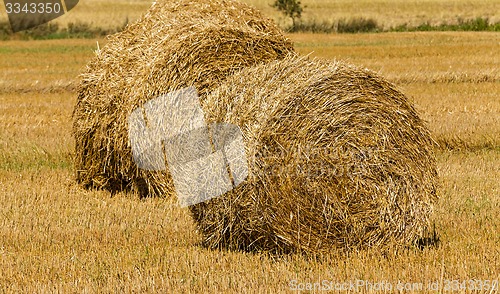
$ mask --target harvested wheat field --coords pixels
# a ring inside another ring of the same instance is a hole
[[[329,293],[350,284],[354,285],[353,293],[498,293],[500,277],[500,98],[500,70],[498,56],[499,32],[420,32],[415,33],[331,34],[288,34],[298,52],[323,58],[346,60],[362,68],[367,67],[397,85],[414,104],[421,118],[427,121],[433,137],[440,145],[435,148],[439,178],[439,192],[430,221],[440,241],[424,248],[409,246],[401,250],[382,250],[378,247],[346,252],[334,250],[317,258],[296,254],[278,256],[261,252],[247,252],[227,250],[208,250],[198,245],[204,237],[197,230],[189,209],[180,207],[175,197],[166,198],[154,197],[141,199],[135,193],[86,190],[75,184],[71,114],[78,96],[73,86],[78,83],[77,76],[94,55],[96,39],[0,41],[0,186],[0,293]],[[90,6],[99,0],[90,0],[80,4]],[[453,145],[454,137],[467,144]],[[309,291],[317,282],[322,287]],[[98,40],[102,50],[106,40]],[[394,5],[403,5],[393,0]],[[87,19],[92,19],[91,10]]]
[[[128,120],[133,111],[155,97],[194,85],[200,96],[201,106],[209,123],[230,123],[242,129],[250,177],[234,190],[219,198],[190,207],[207,247],[255,251],[320,253],[334,249],[348,249],[378,246],[414,244],[425,235],[436,194],[436,167],[432,151],[433,143],[428,130],[404,95],[383,79],[370,72],[339,62],[326,62],[296,57],[291,44],[273,24],[245,5],[230,1],[209,0],[200,3],[191,1],[163,2],[155,4],[146,15],[123,32],[113,36],[88,65],[78,90],[78,101],[74,111],[77,181],[85,186],[112,190],[135,189],[143,196],[168,196],[175,194],[174,183],[169,171],[151,171],[140,169],[132,157]]]
[[[415,243],[425,232],[433,203],[436,199],[436,165],[433,153],[433,142],[427,128],[405,96],[392,85],[374,73],[337,61],[332,62],[295,57],[246,69],[228,78],[221,86],[208,95],[204,106],[209,122],[227,122],[241,127],[245,141],[249,172],[248,179],[234,190],[220,197],[190,207],[204,238],[204,243],[207,247],[285,252],[294,251],[317,253],[337,248],[344,249]]]
[[[150,172],[137,169],[132,158],[127,131],[127,118],[134,109],[159,95],[188,86],[195,86],[201,99],[224,80],[229,73],[244,67],[267,61],[279,59],[293,52],[292,44],[271,21],[265,18],[257,11],[244,4],[229,0],[208,0],[198,1],[183,0],[179,1],[157,1],[143,17],[123,31],[110,37],[106,45],[98,51],[81,76],[81,82],[78,88],[78,97],[73,116],[73,132],[76,139],[75,165],[77,172],[77,181],[86,187],[105,188],[113,191],[135,188],[142,196],[167,195],[173,191],[172,182],[167,172]]]

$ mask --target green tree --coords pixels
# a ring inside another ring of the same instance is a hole
[[[303,9],[301,5],[301,2],[296,0],[275,0],[275,1],[271,6],[277,9],[283,13],[286,16],[290,17],[292,20],[293,28],[295,28],[297,20],[301,18],[301,16]]]

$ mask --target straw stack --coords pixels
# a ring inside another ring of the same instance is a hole
[[[172,181],[167,171],[150,172],[137,169],[132,157],[127,130],[127,118],[133,110],[160,95],[191,86],[196,88],[202,101],[207,94],[221,83],[232,72],[248,66],[279,59],[293,52],[292,44],[272,22],[247,5],[229,0],[180,0],[176,1],[157,1],[142,18],[121,32],[110,37],[106,45],[98,51],[81,76],[81,82],[78,89],[78,97],[73,116],[73,131],[76,141],[75,164],[77,171],[77,181],[86,187],[102,188],[114,191],[135,187],[143,196],[167,196],[173,192]]]
[[[228,78],[222,85],[207,96],[204,106],[208,122],[224,122],[238,125],[243,132],[249,171],[247,180],[235,189],[220,197],[189,207],[203,237],[203,244],[210,248],[224,248],[253,251],[322,253],[333,250],[355,249],[392,244],[408,245],[417,241],[425,233],[436,196],[437,175],[432,140],[428,129],[406,97],[391,84],[374,73],[337,61],[310,60],[293,56],[284,60],[248,68]]]

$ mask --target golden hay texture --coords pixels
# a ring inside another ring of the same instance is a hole
[[[208,92],[220,84],[230,72],[259,63],[279,59],[293,52],[293,45],[272,22],[247,5],[229,0],[177,0],[173,1],[157,1],[142,18],[121,32],[110,37],[108,43],[98,51],[81,76],[81,82],[78,89],[78,97],[73,116],[74,120],[73,131],[76,141],[75,165],[77,172],[77,181],[86,187],[92,187],[116,190],[133,187],[137,188],[142,195],[157,195],[166,196],[173,191],[172,182],[167,172],[148,172],[138,170],[133,162],[127,131],[127,117],[135,108],[160,95],[189,86],[195,86],[202,101]]]
[[[229,78],[218,88],[208,95],[203,106],[208,122],[226,122],[240,126],[246,146],[249,176],[242,184],[224,195],[189,207],[203,237],[203,244],[208,247],[279,252],[319,253],[331,250],[351,249],[392,244],[412,244],[425,233],[436,196],[437,173],[433,150],[433,141],[427,128],[405,96],[391,84],[371,72],[336,61],[331,62],[293,57],[278,61],[245,69]]]

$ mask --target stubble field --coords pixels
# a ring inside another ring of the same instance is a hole
[[[337,35],[289,34],[299,52],[317,57],[342,59],[378,72],[392,81],[413,100],[422,117],[426,119],[439,146],[436,150],[441,186],[432,221],[440,238],[440,244],[422,249],[415,248],[382,254],[376,250],[352,252],[348,255],[331,254],[312,259],[297,255],[276,257],[264,254],[206,250],[198,245],[200,238],[186,209],[180,208],[174,199],[139,199],[137,195],[121,193],[112,196],[106,191],[86,191],[75,185],[72,158],[74,142],[71,136],[71,114],[76,99],[75,88],[77,77],[97,46],[106,44],[103,40],[0,41],[0,225],[0,292],[103,292],[234,293],[278,293],[320,282],[325,287],[365,282],[354,290],[377,293],[375,286],[405,287],[416,292],[433,292],[436,284],[439,292],[463,292],[467,289],[482,289],[489,293],[496,293],[486,281],[500,280],[500,118],[500,33],[441,32],[437,33],[400,33]]]

